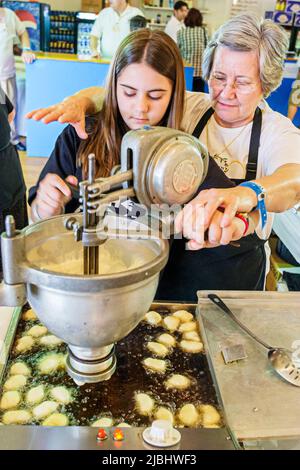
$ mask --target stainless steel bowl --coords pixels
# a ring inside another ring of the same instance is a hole
[[[15,238],[2,240],[2,244],[6,246],[6,257],[4,273],[6,284],[26,283],[28,301],[42,322],[52,332],[71,345],[83,348],[101,348],[119,340],[128,334],[140,321],[150,306],[156,292],[160,272],[167,262],[169,249],[168,241],[159,238],[143,240],[129,239],[110,239],[99,247],[100,252],[104,249],[114,258],[124,264],[125,270],[108,274],[84,276],[80,272],[83,256],[81,243],[74,240],[73,233],[65,229],[64,224],[67,216],[60,216],[36,223],[26,228]],[[75,267],[75,274],[67,271],[70,260]],[[76,219],[81,223],[82,214],[75,214]]]

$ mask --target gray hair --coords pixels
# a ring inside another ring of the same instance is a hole
[[[283,28],[277,25],[271,20],[262,20],[250,13],[246,13],[237,16],[229,20],[217,30],[204,51],[202,68],[203,72],[203,78],[207,81],[210,75],[216,50],[218,46],[224,46],[236,51],[258,51],[260,68],[260,78],[264,97],[266,97],[279,86],[282,80],[285,56],[288,45],[288,41],[287,36]]]

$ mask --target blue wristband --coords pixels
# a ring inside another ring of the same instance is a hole
[[[265,190],[263,187],[256,183],[252,181],[248,181],[241,183],[239,186],[249,187],[251,189],[256,193],[258,202],[256,207],[252,209],[254,210],[259,210],[261,219],[261,224],[263,229],[264,228],[266,224],[267,220],[267,212],[265,204]]]

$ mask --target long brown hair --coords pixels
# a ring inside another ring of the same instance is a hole
[[[175,43],[168,35],[161,31],[146,29],[141,29],[130,34],[123,40],[118,49],[112,62],[106,88],[106,93],[103,107],[100,113],[93,130],[86,141],[81,142],[78,157],[82,165],[83,175],[87,175],[87,158],[90,153],[95,153],[96,159],[96,177],[109,176],[112,168],[119,163],[121,141],[124,134],[129,130],[122,118],[118,108],[117,97],[117,80],[123,69],[130,64],[139,63],[145,63],[159,73],[172,81],[173,87],[171,99],[163,120],[158,124],[172,128],[179,129],[183,113],[185,84],[183,62],[179,51]]]

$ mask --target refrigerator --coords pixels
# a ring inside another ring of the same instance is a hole
[[[69,11],[62,11],[52,10],[50,13],[50,52],[63,53],[76,54],[77,33],[76,14],[77,13]]]
[[[97,15],[93,13],[81,12],[76,13],[77,31],[77,53],[79,57],[85,57],[87,58],[91,56],[90,43],[90,33]]]
[[[50,33],[50,5],[36,2],[25,2],[4,0],[1,2],[3,7],[13,10],[23,23],[26,28],[30,38],[30,45],[32,50],[37,51],[49,51]]]

